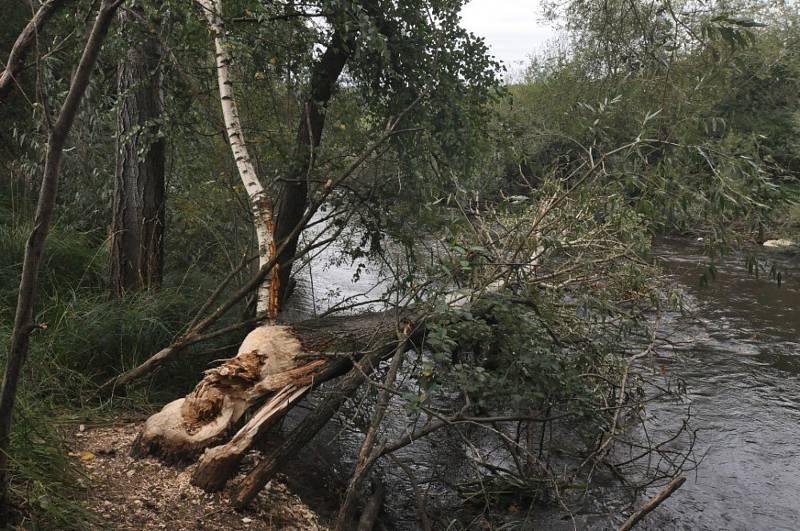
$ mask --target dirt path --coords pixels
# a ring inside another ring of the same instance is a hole
[[[70,454],[82,463],[90,480],[86,506],[99,516],[94,529],[143,530],[241,530],[325,530],[315,514],[281,482],[272,481],[254,502],[249,510],[240,513],[232,510],[228,502],[228,492],[209,494],[189,484],[193,467],[183,469],[165,466],[155,459],[134,459],[127,455],[140,423],[132,423],[114,427],[80,429],[75,433]]]

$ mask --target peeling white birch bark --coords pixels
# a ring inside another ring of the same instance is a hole
[[[258,245],[259,267],[263,267],[275,253],[275,247],[271,207],[263,186],[257,175],[248,150],[235,100],[234,85],[231,74],[232,57],[227,46],[223,21],[221,17],[222,9],[222,0],[196,0],[202,8],[214,37],[217,76],[221,105],[228,139],[238,171],[252,209]],[[261,285],[257,292],[257,316],[266,316],[273,323],[277,317],[278,307],[278,267],[274,266],[268,280]]]

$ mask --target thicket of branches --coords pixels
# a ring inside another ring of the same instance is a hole
[[[313,298],[316,315],[352,314],[363,309],[403,308],[424,324],[424,338],[389,355],[339,414],[339,422],[366,434],[348,500],[358,497],[376,463],[410,475],[417,490],[437,483],[472,503],[485,518],[503,520],[502,507],[552,500],[568,507],[597,473],[612,475],[633,488],[665,481],[692,466],[693,427],[686,422],[671,441],[641,441],[635,426],[645,426],[648,399],[681,399],[681,385],[653,368],[661,346],[660,315],[680,308],[680,295],[671,291],[650,256],[652,235],[669,231],[706,236],[712,256],[737,240],[760,240],[790,231],[800,161],[797,120],[800,70],[796,11],[783,5],[578,0],[548,6],[564,38],[534,59],[523,77],[504,84],[482,41],[457,27],[459,2],[241,2],[226,3],[223,14],[239,113],[254,167],[271,198],[282,198],[300,175],[309,188],[307,213],[293,270],[300,280],[330,264],[359,278],[369,268],[381,285],[355,282],[355,297],[301,280],[293,298]],[[219,108],[211,38],[201,7],[179,2],[123,2],[128,30],[110,32],[68,136],[55,215],[41,270],[34,322],[48,325],[34,332],[17,408],[9,453],[12,500],[18,512],[47,527],[76,528],[86,516],[74,502],[75,470],[62,453],[58,422],[160,404],[189,392],[208,363],[233,354],[255,312],[255,290],[236,303],[215,325],[232,331],[184,348],[180,364],[169,364],[109,402],[97,388],[181,337],[226,276],[231,287],[246,285],[256,271],[253,213],[232,158]],[[0,111],[0,337],[8,344],[26,238],[30,231],[49,136],[97,7],[88,2],[66,2],[41,31]],[[164,277],[159,286],[115,297],[109,253],[117,140],[130,137],[166,143]],[[117,131],[121,103],[117,67],[138,35],[155,35],[161,51],[156,74],[163,80],[164,114],[134,130]],[[422,437],[456,439],[468,471],[455,483],[435,472],[419,475],[404,462],[403,449]],[[321,142],[307,141],[313,114],[307,114],[315,68],[338,45],[348,58],[325,104]],[[7,51],[31,16],[31,7],[21,1],[0,24],[0,49]],[[417,503],[420,526],[447,517]]]

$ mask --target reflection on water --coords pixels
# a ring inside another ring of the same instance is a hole
[[[699,280],[707,262],[701,246],[681,240],[667,240],[658,242],[654,251],[674,279],[686,292],[694,310],[692,318],[672,316],[669,323],[677,346],[660,350],[658,364],[686,382],[694,426],[700,428],[694,452],[704,458],[683,487],[640,524],[638,529],[663,530],[800,530],[800,256],[761,253],[761,264],[768,270],[775,263],[782,271],[783,285],[770,281],[766,273],[757,278],[748,272],[743,255],[731,255],[718,262],[716,278],[704,287]],[[583,513],[567,520],[553,508],[531,516],[530,529],[615,529],[624,518],[622,512],[628,505],[611,489],[598,488],[591,491],[595,498]],[[314,266],[313,274],[300,281],[302,314],[313,311],[313,298],[322,306],[319,286],[339,288],[344,296],[360,291],[362,287],[381,284],[375,271],[368,271],[354,287],[350,268]],[[453,473],[459,466],[453,459],[465,455],[449,441],[433,439],[408,448],[404,457],[424,477]],[[331,425],[310,451],[327,456],[321,466],[339,470],[340,480],[348,477],[361,437],[341,431],[341,426]],[[414,507],[407,481],[392,468],[383,470],[388,490],[387,508],[397,529],[414,529]],[[686,404],[652,403],[648,421],[654,435],[669,433],[686,413]],[[317,287],[312,298],[311,278]],[[428,492],[432,499],[442,493]]]

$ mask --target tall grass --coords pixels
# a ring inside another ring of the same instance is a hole
[[[95,392],[99,383],[136,365],[167,344],[180,332],[214,286],[218,276],[197,269],[175,278],[168,276],[161,290],[134,294],[123,299],[110,297],[107,283],[107,250],[103,238],[56,225],[48,238],[37,301],[36,321],[48,325],[33,334],[15,411],[11,448],[12,467],[12,501],[20,516],[19,525],[36,529],[84,529],[90,515],[80,507],[80,491],[88,484],[75,460],[67,455],[65,434],[87,418],[113,415],[120,402],[99,402]],[[0,370],[4,369],[13,319],[24,247],[30,227],[22,223],[3,223],[0,228]],[[124,406],[149,408],[152,401],[160,402],[184,393],[194,385],[210,358],[199,351],[235,343],[238,338],[227,337],[185,353],[184,363],[164,369],[123,400]],[[0,219],[9,217],[0,204]],[[214,357],[222,357],[227,353],[216,351]]]

